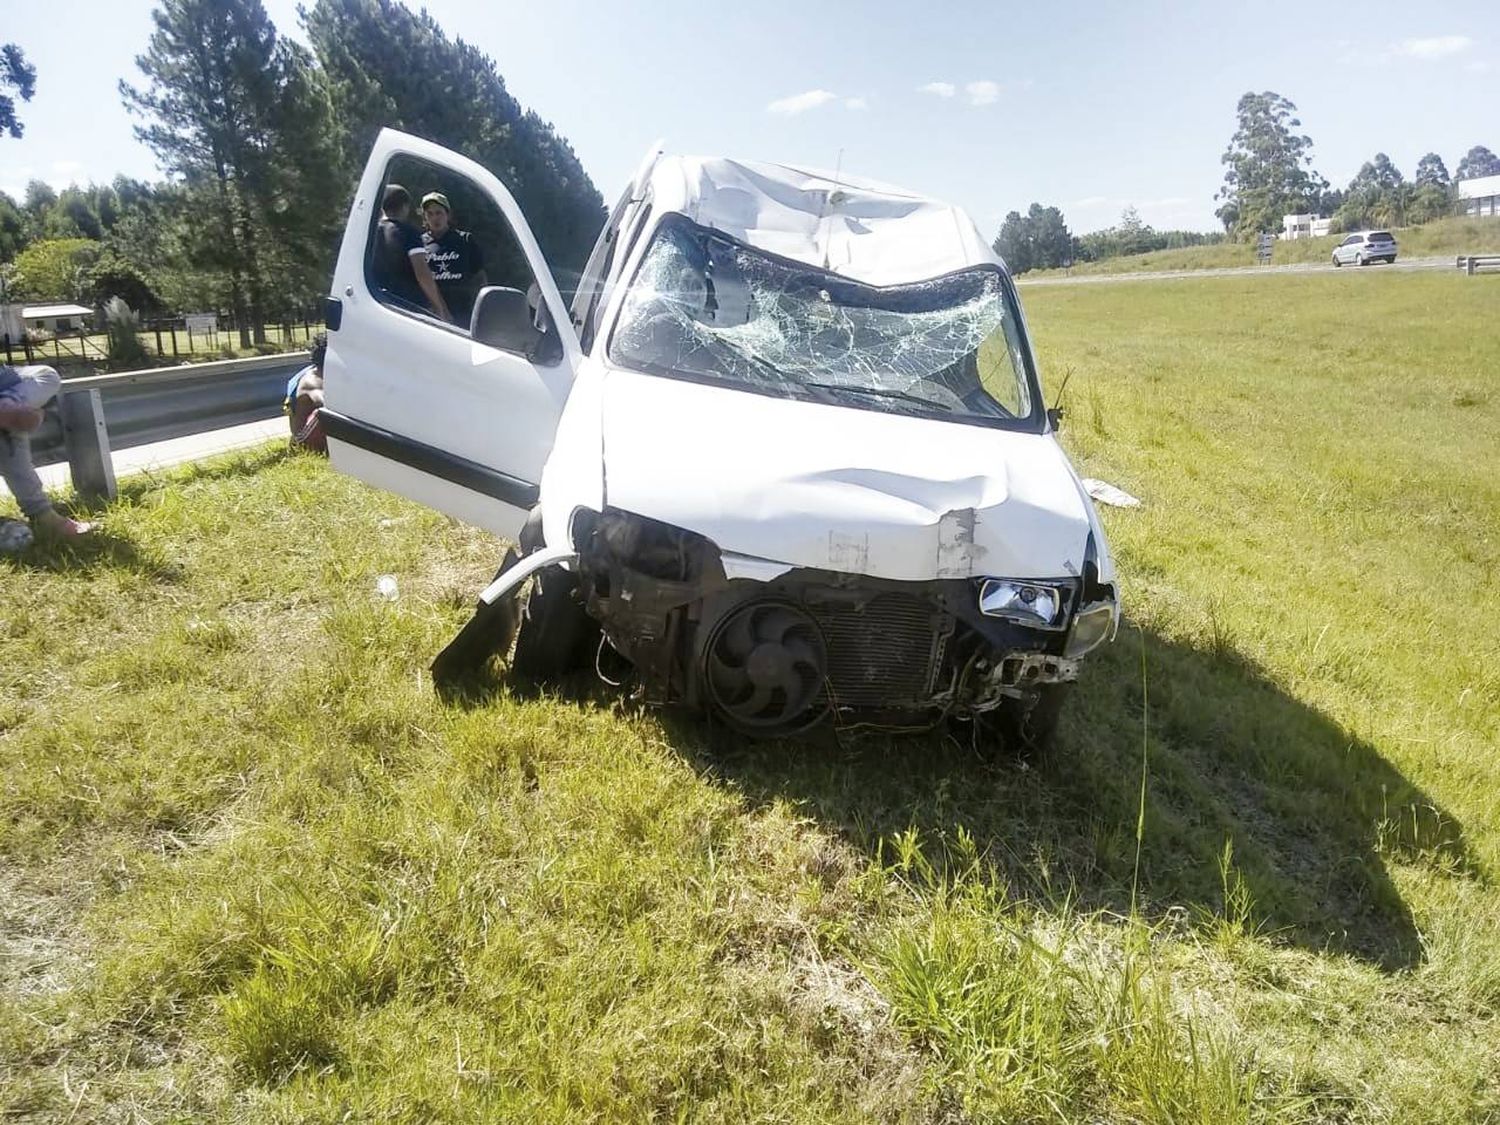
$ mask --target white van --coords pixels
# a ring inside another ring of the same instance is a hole
[[[651,154],[613,209],[568,303],[510,192],[484,167],[428,142],[387,129],[378,136],[347,222],[330,301],[324,421],[335,468],[517,541],[470,623],[434,666],[445,676],[515,645],[511,673],[544,680],[587,667],[628,683],[639,699],[694,707],[754,736],[792,735],[822,723],[892,728],[990,715],[1025,744],[1046,742],[1083,656],[1114,635],[1119,616],[1114,565],[1092,502],[1054,437],[1015,289],[1007,270],[963,211],[892,187],[792,167]],[[508,228],[485,256],[495,262],[464,326],[383,296],[368,270],[383,191],[398,178],[414,194],[434,184],[455,200],[456,225],[484,210]]]

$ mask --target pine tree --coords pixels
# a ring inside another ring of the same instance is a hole
[[[0,46],[0,91],[10,89],[23,101],[30,101],[35,91],[36,72],[34,66],[27,62],[23,51],[13,43]],[[24,127],[17,115],[15,99],[11,94],[0,92],[0,134],[7,133],[14,138],[20,138],[24,132]]]
[[[336,109],[336,117],[343,127],[341,165],[351,180],[359,174],[380,127],[389,126],[424,137],[476,160],[494,173],[513,193],[560,283],[585,261],[604,218],[603,200],[571,148],[546,121],[517,104],[489,56],[461,39],[452,40],[427,12],[415,13],[393,0],[319,0],[303,18]]]
[[[120,82],[125,103],[147,121],[135,130],[169,173],[182,177],[193,203],[188,219],[194,224],[193,254],[199,264],[222,267],[229,277],[229,295],[243,346],[249,346],[251,324],[260,343],[264,339],[262,319],[270,311],[266,278],[276,277],[278,290],[286,286],[280,267],[297,256],[296,240],[311,223],[302,207],[326,215],[336,208],[338,196],[327,197],[327,103],[311,71],[306,51],[280,40],[260,0],[165,0],[153,15],[155,30],[137,65],[150,83],[144,91]],[[305,257],[322,258],[326,278],[328,248],[306,247]]]

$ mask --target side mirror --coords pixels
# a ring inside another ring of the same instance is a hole
[[[500,349],[530,356],[544,335],[533,323],[525,292],[516,289],[498,286],[487,286],[481,289],[475,302],[471,318],[470,335],[475,341]]]
[[[1059,407],[1048,408],[1046,414],[1050,429],[1054,431],[1060,430],[1063,416],[1063,410]]]

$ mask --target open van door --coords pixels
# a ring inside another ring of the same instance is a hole
[[[541,476],[581,353],[568,310],[519,207],[506,187],[480,164],[422,139],[386,128],[376,139],[347,221],[327,309],[328,346],[324,369],[325,403],[322,415],[334,468],[506,537],[515,537],[537,497]],[[386,286],[376,254],[382,211],[385,190],[398,181],[409,192],[413,226],[422,222],[419,200],[430,190],[451,201],[452,222],[479,254],[485,286],[467,295],[474,314],[463,323],[448,323],[425,305]]]

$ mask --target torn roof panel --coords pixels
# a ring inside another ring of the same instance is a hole
[[[651,189],[657,211],[673,210],[751,246],[878,287],[920,281],[979,264],[996,264],[1000,261],[968,215],[959,208],[894,187],[846,175],[773,164],[687,156],[661,158],[652,172]]]

